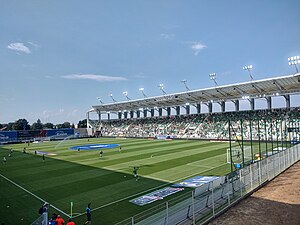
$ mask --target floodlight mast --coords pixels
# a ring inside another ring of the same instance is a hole
[[[141,92],[142,93],[144,98],[147,98],[147,96],[144,92],[144,88],[139,88],[139,92],[140,90]]]
[[[219,86],[218,85],[216,81],[216,73],[210,73],[209,76],[211,80],[215,83],[215,86]]]
[[[298,55],[299,56],[295,56],[288,58],[289,64],[290,66],[294,65],[297,73],[299,72],[297,65],[298,64],[300,64],[300,56]]]
[[[244,66],[243,69],[243,70],[247,70],[249,73],[249,75],[252,82],[253,78],[251,71],[253,67],[252,65],[246,65],[248,66]]]
[[[183,83],[186,89],[186,91],[190,91],[190,90],[187,85],[186,82],[187,84],[187,80],[185,79],[186,80],[182,80],[179,82]]]
[[[162,92],[163,94],[167,94],[164,90],[164,85],[163,84],[159,84],[158,86]]]
[[[99,96],[98,98],[97,96],[97,100],[102,104],[104,104],[104,103]]]
[[[131,100],[128,96],[128,92],[126,91],[123,92],[123,93],[127,100]]]
[[[117,103],[115,102],[118,102],[113,98],[113,94],[111,92],[110,94],[111,99],[112,97],[113,102]]]

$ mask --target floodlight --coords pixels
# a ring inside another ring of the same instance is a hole
[[[249,73],[250,79],[253,80],[253,75],[252,77],[251,71],[253,67],[252,65],[246,65],[248,66],[244,66],[243,69],[243,70],[247,70]]]
[[[123,93],[127,100],[131,100],[128,96],[128,91],[124,91]]]
[[[143,95],[144,99],[145,98],[147,97],[145,93],[144,92],[144,88],[139,88],[139,91],[141,91]]]
[[[300,64],[300,59],[299,61],[300,57],[298,54],[298,56],[294,56],[289,58],[288,57],[289,65],[294,65],[297,73],[299,72],[298,69],[297,64]]]
[[[190,90],[187,85],[186,82],[187,84],[187,80],[185,79],[186,80],[182,80],[179,82],[183,83],[186,89],[186,91],[190,91]]]
[[[100,97],[97,97],[97,100],[102,104],[104,104]]]
[[[158,86],[162,92],[163,94],[167,94],[164,90],[164,84],[160,83],[162,84],[159,84]]]
[[[113,98],[113,94],[111,93],[110,93],[110,97],[112,98],[113,102],[118,102]]]
[[[216,86],[218,85],[216,81],[216,73],[210,73],[209,76],[211,80],[215,83],[215,87]]]

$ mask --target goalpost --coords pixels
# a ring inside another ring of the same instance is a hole
[[[231,155],[232,157],[232,163],[237,164],[241,164],[244,162],[242,161],[247,162],[252,160],[251,147],[252,146],[244,146],[244,154],[241,147],[233,147],[230,149],[229,147],[227,150],[227,163],[231,163]],[[230,155],[230,151],[231,149],[231,153]],[[244,159],[243,161],[243,157],[244,155]]]

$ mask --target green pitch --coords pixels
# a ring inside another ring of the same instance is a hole
[[[50,215],[54,212],[61,215],[66,221],[70,211],[70,202],[73,202],[73,211],[74,221],[78,224],[83,224],[86,218],[84,212],[88,203],[92,202],[92,218],[93,224],[113,224],[150,208],[157,204],[161,204],[163,200],[144,206],[133,205],[129,200],[160,188],[197,175],[223,175],[230,172],[230,167],[226,162],[226,151],[229,143],[216,143],[205,141],[175,140],[171,141],[138,139],[94,138],[92,139],[82,139],[40,143],[27,145],[28,144],[5,145],[0,148],[0,196],[0,220],[6,224],[31,224],[38,216],[38,210],[45,200],[51,204]],[[79,145],[94,144],[103,144],[114,143],[122,145],[122,151],[119,147],[108,149],[103,149],[103,157],[98,156],[100,150],[78,151],[70,150],[69,147]],[[140,180],[136,181],[132,174],[134,165],[139,167]],[[34,155],[35,150],[54,154],[46,156],[44,162],[41,155]],[[15,149],[9,158],[8,156],[11,148]],[[2,160],[4,155],[7,160],[6,164]],[[26,154],[22,153],[24,147],[26,147]],[[178,193],[167,198],[171,198],[182,193]]]

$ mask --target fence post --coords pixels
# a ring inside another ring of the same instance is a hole
[[[213,188],[214,190],[213,181],[211,181],[212,185],[212,191],[211,189],[212,196],[211,194],[212,202],[213,216],[214,217],[215,216],[214,203],[214,195]]]
[[[242,177],[241,168],[239,171],[240,180],[239,184],[240,182],[240,195],[242,198]]]
[[[283,155],[284,157],[283,156],[284,162],[284,169],[283,169],[284,171],[287,167],[286,166],[286,151],[282,152],[285,154]]]
[[[166,224],[168,224],[168,219],[169,215],[168,208],[169,210],[168,204],[168,200],[166,203]]]
[[[132,225],[134,225],[134,217],[132,217]]]
[[[230,206],[230,196],[229,192],[227,193],[228,197],[228,206]]]
[[[259,177],[259,184],[261,184],[261,178],[262,180],[261,175],[261,161],[262,160],[258,161],[258,165],[259,169],[258,167]]]
[[[248,165],[250,166],[250,180],[251,188],[251,192],[253,189],[253,180],[252,167],[253,164]]]
[[[280,160],[281,162],[280,153],[278,153],[278,160],[279,164],[278,162],[279,168],[278,166],[279,170],[278,168],[278,173],[277,176],[280,172],[281,171],[280,167],[281,169],[280,164],[281,164]]]
[[[267,160],[267,174],[268,180],[270,180],[269,173],[269,158],[265,159]]]
[[[193,220],[193,224],[195,225],[196,224],[195,221],[196,223],[195,218],[195,208],[194,203],[195,205],[194,200],[194,191],[192,191],[192,210],[193,216],[192,214]]]

